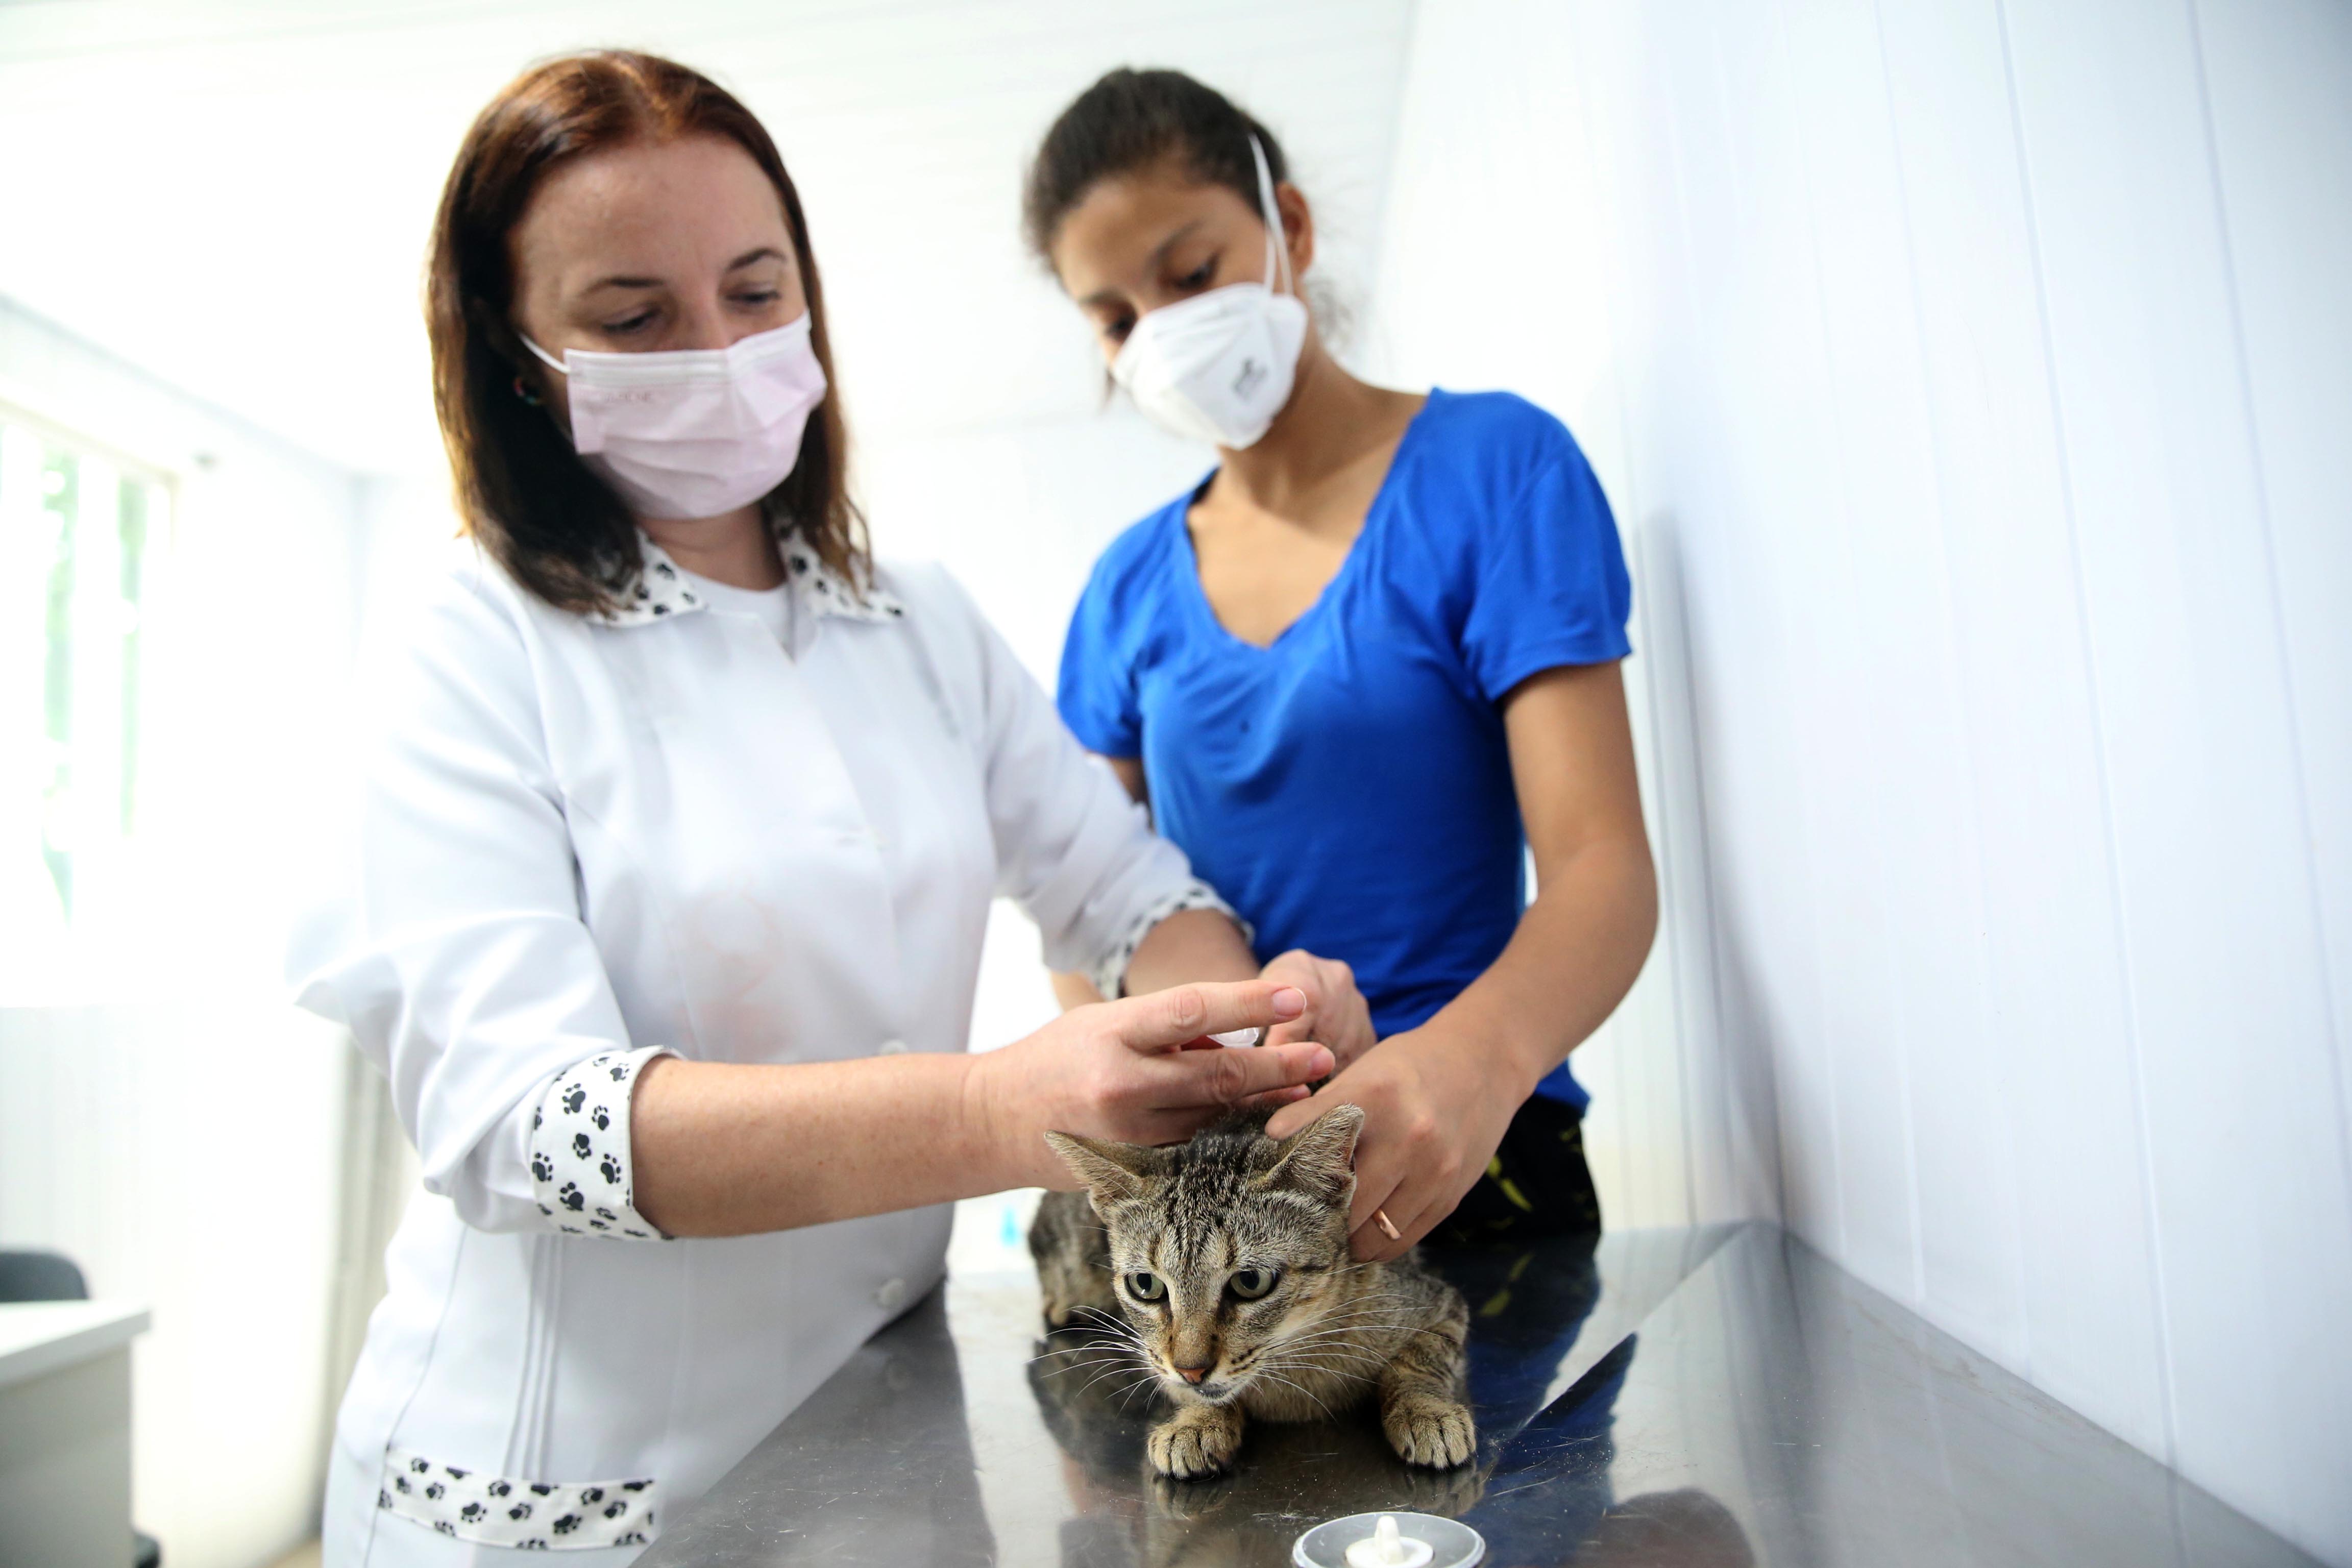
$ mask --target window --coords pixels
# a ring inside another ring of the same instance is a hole
[[[152,595],[154,564],[171,532],[173,489],[165,477],[0,409],[0,929],[32,950],[57,952],[68,932],[112,920],[128,893],[128,850],[139,826],[142,664],[142,607]]]

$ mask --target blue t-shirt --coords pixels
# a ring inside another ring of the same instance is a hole
[[[1559,421],[1515,395],[1433,393],[1407,429],[1355,543],[1323,595],[1266,649],[1237,639],[1216,620],[1201,586],[1186,519],[1198,488],[1127,530],[1100,558],[1075,613],[1060,667],[1059,710],[1082,743],[1106,756],[1143,759],[1158,828],[1188,853],[1195,870],[1254,924],[1260,961],[1297,946],[1350,963],[1382,1037],[1423,1024],[1495,962],[1526,908],[1525,845],[1499,702],[1518,683],[1545,669],[1623,658],[1631,589],[1611,510],[1581,452]],[[1538,1089],[1581,1107],[1589,1099],[1563,1065]]]

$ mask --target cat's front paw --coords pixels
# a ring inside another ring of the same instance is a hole
[[[1215,1475],[1230,1468],[1240,1443],[1244,1425],[1239,1409],[1230,1406],[1185,1407],[1150,1433],[1146,1446],[1153,1471],[1161,1477],[1186,1479]]]
[[[1406,1394],[1389,1401],[1382,1413],[1383,1430],[1395,1452],[1408,1463],[1441,1469],[1461,1465],[1471,1459],[1476,1449],[1475,1426],[1468,1409],[1458,1402],[1428,1394]]]

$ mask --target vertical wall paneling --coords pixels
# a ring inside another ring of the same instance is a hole
[[[2191,6],[2251,429],[2292,706],[2293,738],[2303,770],[2301,798],[2315,869],[2313,890],[2329,980],[2331,1051],[2346,1125],[2352,1126],[2352,616],[2342,610],[2352,571],[2352,9],[2330,0],[2276,0],[2253,5],[2204,3]],[[2352,1140],[2347,1140],[2347,1183],[2352,1183]]]
[[[1616,95],[1646,93],[1651,86],[1623,68],[1633,51],[1630,15],[1621,8],[1577,9],[1565,58],[1538,58],[1535,68],[1574,82],[1591,159],[1593,204],[1570,228],[1575,253],[1587,257],[1610,330],[1620,470],[1614,477],[1621,522],[1628,527],[1645,636],[1637,651],[1642,703],[1654,714],[1654,751],[1642,758],[1645,786],[1658,804],[1663,908],[1661,943],[1675,978],[1681,1051],[1693,1064],[1690,1159],[1697,1218],[1780,1214],[1782,1209],[1779,1109],[1762,1028],[1740,1025],[1751,1002],[1739,953],[1721,942],[1719,858],[1710,853],[1715,773],[1700,737],[1738,709],[1699,677],[1712,664],[1699,645],[1714,623],[1698,613],[1685,566],[1689,518],[1670,487],[1652,495],[1654,457],[1643,441],[1654,424],[1636,415],[1656,393],[1654,377],[1683,360],[1656,351],[1661,335],[1688,326],[1688,314],[1649,308],[1652,299],[1687,298],[1687,252],[1680,231],[1655,228],[1627,198],[1627,159],[1654,157],[1683,212],[1671,142],[1637,134],[1660,121],[1627,116]]]
[[[2298,755],[2216,186],[2188,9],[2112,2],[2010,9],[2012,59],[2036,219],[2107,770],[2158,1258],[2174,1449],[2182,1465],[2305,1530],[2315,1523],[2296,1483],[2319,1480],[2314,1439],[2337,1457],[2348,1451],[2343,1390],[2309,1374],[2338,1302],[2352,1298],[2352,1258],[2340,1247],[2313,1255],[2313,1238],[2352,1235],[2352,1200],[2340,1179],[2346,1130],[2337,1096]],[[2301,1274],[2314,1289],[2281,1298],[2275,1282]]]
[[[1982,1062],[2000,1096],[1978,1124],[1989,1204],[2013,1207],[2016,1296],[2005,1334],[1973,1338],[2063,1397],[2147,1446],[2161,1443],[2154,1290],[2114,900],[2087,651],[2083,639],[2061,452],[2043,354],[2037,281],[1998,15],[1986,5],[1881,7],[1883,66],[1895,131],[1954,618],[1960,645],[1960,698],[1982,848],[1979,863],[1990,985],[1988,1033],[1966,1057]]]
[[[1832,405],[1855,594],[1851,607],[1869,671],[1861,721],[1876,741],[1858,759],[1872,766],[1878,845],[1870,873],[1895,907],[1880,912],[1895,1002],[1890,1037],[1860,1045],[1891,1058],[1900,1075],[1908,1192],[1914,1236],[1913,1291],[1985,1336],[2008,1334],[2015,1320],[2014,1205],[2005,1193],[2006,1161],[1988,1155],[2003,1065],[1971,1048],[1988,1034],[1980,843],[1958,688],[1960,660],[1902,184],[1874,10],[1867,0],[1782,6],[1784,43],[1797,87],[1812,240],[1822,279],[1822,323],[1833,383]]]
[[[2321,1555],[2352,1563],[2352,1368],[2330,1319],[2352,1295],[2352,1098],[2344,1059],[2352,897],[2352,13],[2321,0],[1781,0],[1653,7],[1485,0],[1419,10],[1375,321],[1397,377],[1512,385],[1549,404],[1580,432],[1617,503],[1639,583],[1641,748],[1670,926],[1650,973],[1673,1007],[1628,1006],[1591,1049],[1594,1140],[1633,1212],[1658,1214],[1678,1188],[1700,1217],[1758,1200],[1859,1275]]]

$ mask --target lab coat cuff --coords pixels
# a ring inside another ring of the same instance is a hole
[[[1195,879],[1151,904],[1126,928],[1118,942],[1089,969],[1089,978],[1100,995],[1112,1000],[1124,994],[1128,971],[1137,951],[1156,926],[1180,911],[1202,909],[1217,910],[1234,921],[1246,943],[1255,942],[1255,930],[1205,883]]]
[[[539,1208],[559,1232],[618,1239],[666,1240],[670,1238],[635,1209],[631,1130],[631,1113],[635,1079],[648,1061],[671,1052],[663,1046],[599,1055],[557,1073],[533,1111],[530,1166]]]

